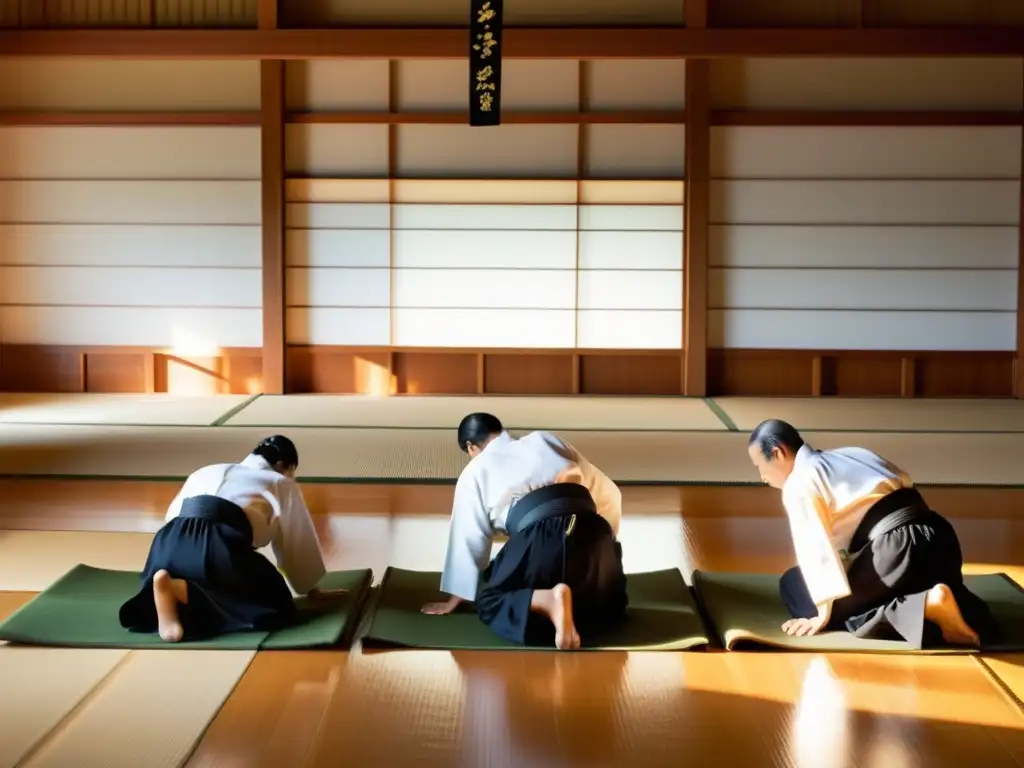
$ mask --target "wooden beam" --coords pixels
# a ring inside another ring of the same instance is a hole
[[[1024,55],[1024,36],[1016,28],[850,29],[713,29],[667,28],[511,28],[504,31],[504,57],[535,59],[778,57],[1019,57]],[[373,59],[460,59],[465,56],[466,34],[465,28],[379,29],[318,29],[180,30],[155,29],[11,30],[0,32],[0,51],[7,57],[85,57],[151,59],[307,59],[334,58]]]
[[[1019,211],[1018,224],[1018,270],[1017,313],[1017,351],[1014,370],[1014,396],[1019,399],[1024,399],[1024,131],[1022,131],[1021,142],[1021,167]]]
[[[88,127],[143,126],[260,126],[262,117],[259,112],[225,112],[221,113],[205,112],[182,113],[148,112],[30,112],[0,111],[0,126],[65,126]]]
[[[580,287],[581,227],[583,181],[586,177],[588,149],[590,135],[584,123],[577,123],[576,204],[575,208],[576,216],[575,286],[574,301],[575,312],[574,327],[574,346],[579,349],[579,341],[580,307],[579,309]],[[578,88],[577,95],[577,110],[582,113],[589,110],[590,100],[592,67],[590,63],[580,60],[577,65]],[[571,394],[576,395],[580,394],[581,379],[580,374],[580,355],[574,353],[571,364]]]
[[[685,112],[677,110],[639,110],[634,111],[582,112],[502,112],[501,120],[504,124],[685,124]],[[292,112],[287,115],[287,121],[291,123],[336,124],[456,124],[463,125],[468,123],[468,112]]]
[[[858,111],[852,110],[834,111],[812,110],[716,110],[711,113],[711,124],[717,126],[825,127],[906,127],[1015,126],[1024,124],[1024,111]]]
[[[686,61],[685,84],[686,127],[685,132],[685,175],[683,305],[683,345],[681,386],[683,395],[703,397],[707,394],[708,251],[710,190],[710,164],[711,62],[704,58]],[[707,23],[707,0],[687,0],[684,19],[691,30],[703,30]]]
[[[284,161],[285,151],[284,112],[285,108],[284,61],[261,61],[261,117],[262,277],[263,293],[262,310],[263,332],[263,392],[267,394],[284,394],[286,389],[285,268],[284,234],[285,196],[285,176]]]
[[[711,111],[710,124],[716,126],[807,127],[917,127],[1010,126],[1024,125],[1024,112],[1008,111],[921,111],[899,112],[894,111],[734,110]],[[260,112],[78,112],[0,111],[0,126],[71,126],[94,127],[138,126],[257,126],[261,124]],[[686,124],[686,110],[615,110],[592,112],[583,110],[578,112],[504,112],[501,121],[510,124]],[[415,112],[290,112],[285,115],[286,122],[304,124],[466,124],[468,113],[443,111]]]

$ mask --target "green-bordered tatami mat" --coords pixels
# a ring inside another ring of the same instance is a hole
[[[329,573],[320,584],[323,589],[349,589],[351,593],[322,607],[315,607],[301,598],[297,601],[303,613],[298,624],[271,633],[261,632],[232,633],[208,640],[173,644],[163,643],[156,634],[131,633],[120,626],[118,616],[120,606],[138,590],[140,573],[108,570],[78,565],[0,624],[0,640],[24,644],[68,647],[208,649],[233,650],[329,647],[338,644],[351,628],[371,582],[372,575],[369,569]]]
[[[740,431],[749,432],[765,419],[775,418],[787,421],[799,430],[812,431],[901,432],[1024,432],[1024,401],[1009,399],[832,398],[781,398],[715,397],[711,403],[721,409]]]
[[[905,654],[972,653],[971,649],[940,647],[915,650],[903,641],[863,640],[845,632],[830,632],[810,637],[791,637],[782,632],[781,625],[790,617],[778,594],[779,575],[775,574],[747,574],[695,571],[693,578],[694,588],[707,614],[728,650],[743,650],[760,646],[802,651],[901,653]],[[1024,591],[1005,574],[965,575],[965,582],[972,591],[988,603],[1000,628],[1000,638],[982,651],[1024,651]]]
[[[278,431],[294,439],[300,455],[299,480],[334,482],[454,482],[469,458],[458,449],[454,430],[353,429],[335,428],[169,427],[67,426],[11,424],[0,431],[0,476],[182,479],[204,464],[240,461],[269,431]],[[629,432],[561,430],[559,434],[617,482],[676,484],[760,484],[747,452],[747,434],[728,431]],[[854,445],[876,450],[904,468],[919,484],[1024,486],[1024,442],[1019,434],[952,433],[948,434],[816,433],[808,436],[814,447],[823,449]]]
[[[230,426],[291,426],[455,429],[463,417],[472,412],[492,412],[508,429],[589,430],[721,431],[727,428],[703,399],[686,397],[532,396],[445,396],[383,397],[358,395],[312,395],[263,396],[223,422]]]
[[[209,426],[224,420],[256,398],[246,395],[173,395],[164,393],[150,394],[112,394],[104,393],[88,394],[70,393],[62,394],[0,393],[0,423],[10,424],[17,423],[28,424]]]
[[[523,649],[493,634],[478,618],[472,606],[464,606],[448,616],[423,615],[420,610],[422,604],[439,599],[440,573],[388,568],[380,585],[370,624],[362,640],[365,647],[396,647],[455,650]],[[708,645],[709,638],[697,611],[691,592],[678,569],[645,573],[627,574],[627,587],[630,605],[627,617],[621,626],[600,636],[582,637],[583,649],[604,650],[642,649],[651,650],[679,650]]]

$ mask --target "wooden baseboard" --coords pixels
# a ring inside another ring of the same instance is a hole
[[[500,350],[366,347],[292,346],[287,349],[287,391],[291,393],[573,395],[678,395],[682,391],[680,350]],[[1016,356],[1008,352],[903,352],[710,349],[707,362],[709,395],[880,397],[1013,397]],[[226,348],[213,355],[188,355],[158,348],[4,345],[0,347],[0,390],[21,392],[256,393],[263,390],[261,349],[257,348]]]
[[[219,350],[216,354],[192,354],[150,347],[17,345],[1,345],[0,350],[0,391],[71,393],[152,393],[209,394],[254,394],[262,391],[262,357],[260,348],[231,348]]]
[[[1013,397],[1015,355],[1011,352],[899,352],[712,349],[708,357],[708,389],[710,394],[725,395],[773,396],[905,397]]]

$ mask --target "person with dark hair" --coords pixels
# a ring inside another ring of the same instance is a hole
[[[451,598],[423,606],[424,614],[449,614],[463,602],[475,602],[479,617],[498,635],[516,643],[553,643],[559,650],[580,648],[580,632],[598,631],[624,618],[628,602],[621,547],[616,538],[621,517],[621,493],[614,483],[571,446],[549,432],[534,432],[514,440],[494,415],[474,412],[463,419],[457,433],[460,448],[472,458],[456,484],[448,547],[440,587]],[[507,532],[508,541],[491,562],[491,551],[495,532]]]
[[[167,642],[215,636],[229,632],[272,629],[286,624],[297,612],[292,595],[281,572],[257,550],[270,544],[282,571],[296,592],[315,598],[326,596],[316,588],[326,571],[316,532],[295,476],[298,464],[298,452],[290,439],[276,434],[261,441],[241,463],[209,465],[191,474],[167,511],[164,526],[156,533],[142,575],[140,591],[120,608],[120,625],[133,632],[157,633]]]
[[[790,525],[798,564],[781,576],[780,595],[793,618],[781,626],[788,635],[807,636],[830,630],[845,630],[864,639],[901,639],[918,649],[944,641],[954,645],[979,646],[995,629],[988,605],[965,587],[962,574],[963,557],[957,534],[947,519],[930,509],[908,475],[883,457],[860,447],[819,452],[805,443],[796,429],[782,420],[766,420],[750,434],[748,454],[765,484],[780,490]]]

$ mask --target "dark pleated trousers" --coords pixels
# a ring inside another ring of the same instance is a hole
[[[164,569],[174,578],[188,582],[189,602],[178,607],[186,639],[199,639],[237,631],[270,630],[286,624],[296,613],[295,603],[283,577],[270,561],[253,548],[251,530],[242,510],[235,505],[213,497],[197,497],[186,500],[181,515],[164,524],[154,538],[141,579],[140,591],[120,607],[120,624],[129,631],[148,633],[157,631],[158,624],[152,586],[154,574]]]
[[[611,628],[624,618],[628,602],[621,547],[607,521],[592,511],[576,515],[576,522],[570,535],[565,535],[571,517],[556,517],[543,520],[510,537],[483,574],[476,602],[479,617],[498,636],[520,644],[553,645],[555,629],[545,617],[531,613],[530,606],[534,590],[550,589],[563,582],[572,590],[574,619],[581,636]]]
[[[962,573],[963,557],[958,537],[950,522],[935,512],[930,512],[923,520],[902,526],[873,540],[854,560],[847,573],[851,595],[834,601],[827,630],[844,630],[864,639],[903,640],[917,649],[942,643],[938,627],[925,620],[925,602],[928,591],[937,584],[946,584],[951,590],[966,621],[979,635],[984,643],[995,631],[989,606],[964,585]],[[786,572],[780,580],[780,595],[793,618],[812,618],[818,614],[798,566]]]

